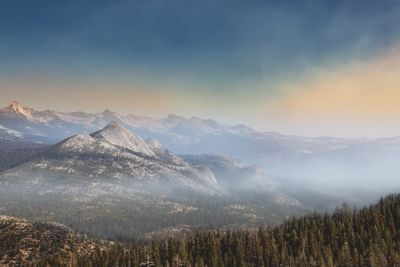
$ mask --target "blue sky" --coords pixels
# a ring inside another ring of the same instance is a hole
[[[237,108],[237,100],[246,95],[243,110],[252,102],[251,95],[257,100],[261,97],[272,98],[284,91],[282,83],[294,83],[310,79],[317,69],[340,68],[373,57],[396,45],[400,36],[400,1],[242,1],[176,1],[147,0],[143,1],[41,1],[3,0],[0,8],[0,76],[3,82],[0,91],[9,98],[24,98],[24,89],[16,90],[15,96],[8,92],[14,83],[37,83],[32,88],[49,87],[49,83],[64,83],[60,88],[53,86],[47,90],[67,90],[76,95],[83,90],[94,90],[95,86],[88,86],[91,82],[120,83],[127,85],[124,90],[134,93],[138,86],[149,88],[152,94],[167,93],[184,96],[182,101],[197,101],[200,95],[203,101],[225,95],[224,111],[220,115],[218,106],[210,113],[184,108],[175,108],[184,115],[199,115],[220,117],[229,121],[236,119],[226,116],[230,109]],[[72,103],[58,103],[63,109],[80,109]],[[31,98],[33,105],[46,105],[46,101],[39,99]],[[118,109],[119,103],[109,103],[109,107]],[[238,118],[245,120],[248,115],[236,114]],[[148,110],[142,110],[144,114],[153,113]],[[46,99],[50,103],[54,103],[55,99]],[[74,84],[70,88],[64,84]],[[110,95],[116,92],[110,89]],[[179,101],[173,104],[179,107]],[[81,83],[87,84],[84,89]]]

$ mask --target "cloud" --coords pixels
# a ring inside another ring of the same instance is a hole
[[[282,92],[274,102],[270,103],[264,112],[274,121],[281,121],[281,127],[286,124],[286,128],[290,129],[303,123],[303,128],[310,126],[316,133],[319,131],[327,134],[331,131],[343,134],[358,135],[383,134],[400,130],[396,125],[400,114],[400,45],[396,45],[372,57],[342,66],[314,71],[307,80],[285,86],[281,91]],[[318,131],[318,124],[322,129]],[[349,125],[353,126],[346,129]]]

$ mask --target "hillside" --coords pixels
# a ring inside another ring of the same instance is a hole
[[[46,260],[54,266],[69,263],[73,266],[130,266],[208,266],[212,267],[237,266],[319,266],[368,266],[373,267],[400,266],[400,195],[390,195],[376,204],[358,211],[352,211],[344,206],[340,208],[331,216],[314,214],[291,220],[275,228],[262,227],[258,230],[216,231],[204,231],[164,240],[153,240],[150,244],[125,247],[111,243],[90,241],[60,225],[32,223],[7,217],[0,217],[1,234],[0,251],[1,264],[8,264],[12,259],[16,267],[35,261],[43,264]],[[39,256],[40,251],[46,252]]]
[[[110,246],[111,243],[104,242],[104,244],[90,240],[83,235],[76,233],[67,227],[60,224],[52,223],[31,222],[23,219],[0,215],[0,266],[46,266],[47,263],[50,266],[56,266],[60,265],[64,266],[71,265],[75,266],[79,264],[77,256],[82,256],[94,253],[96,249],[105,249],[106,245]]]

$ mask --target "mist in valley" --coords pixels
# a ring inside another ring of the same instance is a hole
[[[209,179],[203,181],[201,177],[189,176],[191,182],[187,184],[172,176],[137,177],[114,175],[122,170],[115,166],[125,161],[124,157],[84,152],[64,151],[54,150],[60,144],[9,149],[1,155],[7,155],[1,176],[0,213],[37,220],[58,221],[85,233],[110,239],[120,239],[162,237],[173,232],[182,233],[198,229],[232,229],[244,227],[255,228],[262,224],[277,225],[290,218],[316,212],[331,213],[344,203],[357,209],[377,201],[380,197],[396,191],[400,186],[400,182],[396,177],[400,172],[395,144],[375,141],[349,143],[347,147],[332,148],[329,143],[313,145],[314,153],[304,148],[308,142],[285,145],[285,149],[251,156],[247,154],[243,159],[221,154],[190,154],[176,155],[192,168],[201,170],[211,175],[214,185],[210,188]],[[155,160],[164,164],[171,157],[169,153],[167,158]],[[143,165],[140,153],[132,155],[139,157]],[[77,163],[65,165],[72,160]]]
[[[316,212],[331,214],[344,203],[349,207],[359,209],[400,188],[397,176],[400,172],[398,164],[400,145],[397,138],[366,139],[362,138],[305,137],[266,132],[259,132],[244,125],[224,125],[210,119],[188,118],[172,115],[160,119],[132,116],[124,116],[108,110],[100,113],[62,113],[55,111],[35,111],[14,102],[0,112],[2,145],[0,149],[0,211],[4,214],[36,220],[56,221],[88,234],[109,239],[146,239],[184,233],[201,229],[254,229],[262,225],[278,225],[293,217],[298,217]]]

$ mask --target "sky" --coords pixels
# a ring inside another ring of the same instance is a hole
[[[0,105],[4,106],[14,99],[38,110],[48,109],[95,112],[108,108],[121,113],[162,117],[170,113],[191,117],[212,118],[224,123],[245,123],[258,130],[310,136],[359,136],[376,137],[400,135],[400,11],[400,1],[346,0],[329,1],[313,0],[298,1],[176,0],[126,0],[104,1],[4,0],[0,6]]]

